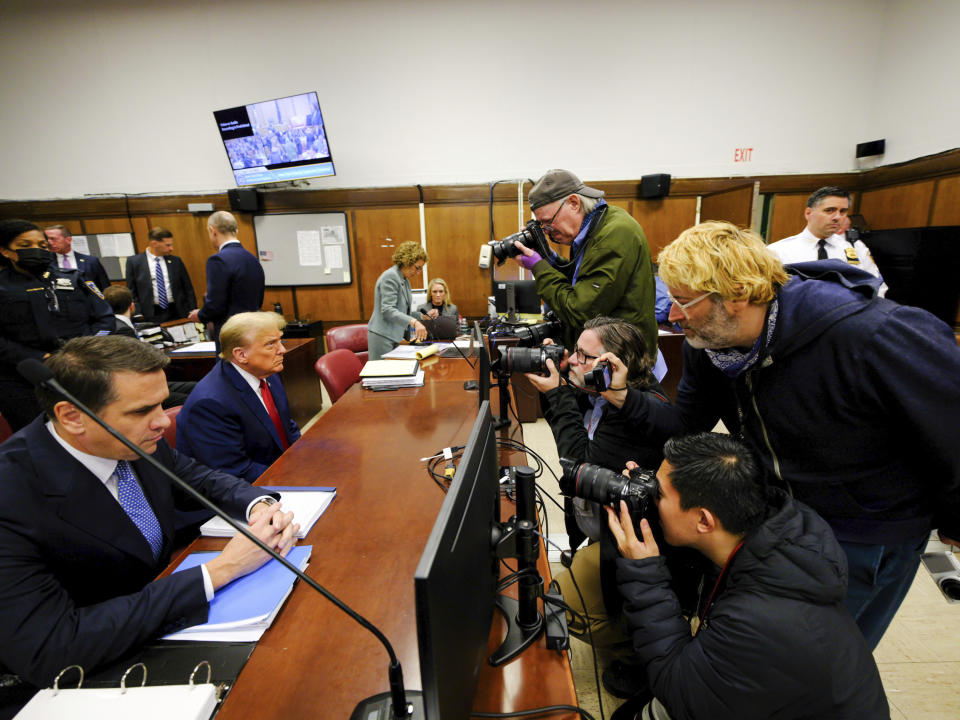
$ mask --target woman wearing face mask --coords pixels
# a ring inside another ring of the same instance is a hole
[[[17,372],[17,363],[28,358],[43,359],[68,339],[83,335],[108,334],[115,326],[112,311],[96,287],[85,284],[78,271],[57,269],[43,233],[38,226],[23,220],[0,220],[0,412],[15,432],[41,414],[32,387]]]

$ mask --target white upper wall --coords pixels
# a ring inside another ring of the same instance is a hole
[[[315,188],[467,183],[537,176],[550,167],[569,167],[586,180],[614,180],[660,171],[684,177],[848,171],[855,168],[855,143],[886,136],[888,162],[956,147],[959,119],[955,73],[960,53],[948,33],[960,26],[960,2],[937,0],[717,0],[622,0],[461,3],[435,0],[235,1],[195,0],[5,0],[0,11],[2,83],[0,199],[37,199],[94,194],[222,191],[235,185],[212,115],[213,110],[314,90],[318,92],[338,175],[309,182]],[[734,149],[753,147],[751,162],[734,163]]]

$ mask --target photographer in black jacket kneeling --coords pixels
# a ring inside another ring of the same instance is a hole
[[[646,518],[640,521],[640,539],[624,503],[617,514],[608,509],[608,522],[624,558],[617,559],[617,577],[635,653],[644,666],[654,699],[645,704],[637,700],[617,711],[615,718],[632,717],[635,710],[643,720],[720,719],[889,718],[889,710],[877,668],[866,642],[843,602],[847,583],[847,560],[827,523],[811,509],[778,490],[763,488],[757,464],[747,448],[727,435],[703,433],[670,439],[664,447],[664,460],[656,476],[660,486],[656,504],[665,539],[670,545],[695,548],[721,569],[717,581],[703,590],[707,599],[694,634],[669,586],[670,576]]]

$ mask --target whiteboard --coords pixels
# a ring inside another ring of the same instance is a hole
[[[352,282],[352,264],[346,212],[318,213],[267,214],[254,216],[254,223],[259,259],[264,270],[266,286],[346,285]]]

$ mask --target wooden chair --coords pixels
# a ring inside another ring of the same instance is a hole
[[[183,406],[182,405],[169,408],[164,411],[167,416],[171,419],[171,424],[164,431],[164,438],[171,447],[176,448],[176,418]]]
[[[349,388],[360,380],[360,373],[365,363],[359,356],[350,350],[341,348],[328,351],[315,362],[315,369],[328,393],[331,403],[335,403]]]
[[[364,364],[368,359],[368,333],[366,324],[354,324],[330,328],[326,333],[326,348],[328,352],[341,348],[349,350],[358,355]]]

